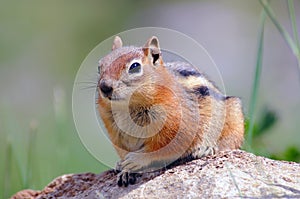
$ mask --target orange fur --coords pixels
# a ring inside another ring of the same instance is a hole
[[[139,152],[143,152],[143,157],[136,160],[138,164],[150,164],[151,162],[168,161],[172,162],[178,158],[188,156],[200,150],[202,146],[216,148],[220,150],[233,149],[239,148],[242,144],[244,132],[244,119],[241,104],[238,98],[232,97],[227,98],[208,80],[204,77],[193,76],[189,77],[182,76],[178,78],[178,74],[167,69],[161,57],[157,38],[151,38],[143,48],[122,48],[120,38],[117,38],[113,48],[115,50],[100,62],[101,67],[100,79],[106,79],[115,81],[116,88],[114,88],[116,99],[121,99],[130,95],[127,105],[121,100],[113,101],[102,96],[99,88],[98,110],[107,130],[109,136],[121,159],[121,164],[130,160],[132,152],[136,152],[135,156],[137,157]],[[112,106],[115,106],[120,112],[123,124],[121,124],[127,126],[126,121],[134,121],[137,127],[126,126],[132,131],[135,131],[135,127],[143,130],[136,130],[133,135],[126,133],[124,129],[118,127],[113,114]],[[141,60],[143,73],[131,77],[128,73],[128,64],[133,60]],[[203,85],[215,93],[215,95],[204,93],[200,94],[195,91]],[[130,115],[122,115],[124,107],[128,106]],[[155,130],[161,124],[161,128],[152,135],[151,124]],[[194,157],[201,157],[201,151]],[[148,137],[142,137],[145,133]],[[125,165],[123,169],[128,170]],[[115,55],[116,59],[112,59]]]

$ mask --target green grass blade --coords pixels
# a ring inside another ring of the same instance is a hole
[[[36,142],[37,126],[37,121],[33,120],[30,124],[29,138],[28,143],[27,160],[24,184],[25,187],[23,188],[30,188],[31,185],[32,187],[33,180],[32,182],[33,176],[32,177],[33,173],[34,159],[34,154]]]
[[[296,45],[298,49],[298,53],[300,52],[300,44],[299,40],[297,27],[296,23],[296,19],[294,7],[294,1],[292,0],[288,0],[288,6],[290,15],[291,25],[292,23],[293,34],[296,44]],[[297,61],[298,61],[298,65],[299,75],[300,73],[300,55],[298,54]]]
[[[287,43],[288,45],[291,49],[293,53],[296,57],[298,62],[298,68],[300,71],[300,50],[295,43],[289,34],[281,25],[277,20],[273,11],[269,5],[265,0],[259,0],[268,16],[271,20],[272,22],[280,33]]]
[[[12,147],[10,142],[8,141],[6,145],[6,155],[5,159],[4,176],[3,181],[4,179],[4,185],[3,198],[8,198],[11,190],[11,185],[12,163]]]
[[[289,7],[290,18],[292,26],[294,39],[295,39],[297,48],[298,48],[299,51],[300,48],[300,44],[299,40],[297,27],[296,23],[296,19],[294,7],[294,1],[292,0],[288,0],[288,9]]]
[[[255,73],[255,77],[253,85],[252,90],[251,98],[249,108],[249,126],[247,134],[247,142],[248,146],[248,150],[251,150],[253,136],[254,124],[254,115],[257,101],[257,97],[259,88],[261,72],[262,68],[263,53],[264,33],[264,29],[266,17],[266,14],[264,10],[263,10],[260,17],[259,33],[258,44],[257,56]]]

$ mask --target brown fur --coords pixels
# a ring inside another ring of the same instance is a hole
[[[124,100],[112,101],[102,96],[99,88],[98,109],[110,138],[121,159],[119,168],[124,172],[145,171],[154,162],[171,163],[177,159],[192,156],[197,158],[211,153],[211,151],[233,149],[239,148],[243,142],[244,128],[244,119],[240,100],[235,97],[226,97],[208,80],[203,76],[179,76],[164,64],[160,52],[157,38],[152,37],[143,48],[122,48],[122,42],[119,37],[115,39],[112,53],[100,61],[101,72],[99,82],[103,79],[113,81],[116,99],[122,99],[130,96],[127,105]],[[144,72],[133,77],[126,73],[132,60],[140,60]],[[200,93],[196,91],[202,86],[207,87],[213,94]],[[120,123],[130,130],[130,135],[126,129],[120,128],[116,117],[120,117]],[[127,124],[131,119],[136,127]],[[125,114],[128,105],[129,115]],[[203,151],[209,148],[214,150]],[[156,60],[158,53],[160,57]],[[124,176],[119,178],[123,180]]]
[[[243,115],[241,102],[239,98],[233,97],[231,97],[226,99],[226,113],[225,122],[221,135],[218,140],[218,146],[220,150],[233,149],[237,149],[238,147],[239,149],[242,144],[244,137],[244,117]]]

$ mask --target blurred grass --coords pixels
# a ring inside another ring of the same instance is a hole
[[[294,39],[295,40],[295,44],[298,50],[298,53],[296,57],[297,57],[298,65],[298,70],[300,75],[300,45],[298,33],[298,29],[296,23],[296,19],[294,5],[294,1],[292,0],[288,0],[288,6],[290,17],[290,19],[292,27]]]
[[[246,147],[248,151],[252,151],[251,146],[252,148],[253,130],[254,129],[255,113],[258,95],[260,81],[262,68],[263,55],[264,35],[264,31],[266,16],[266,14],[264,10],[262,10],[260,18],[260,21],[258,33],[258,43],[257,56],[256,63],[254,80],[253,85],[250,102],[249,109],[249,126],[246,133],[247,137]]]
[[[72,117],[71,97],[74,78],[79,67],[85,56],[100,42],[108,37],[125,29],[125,21],[141,6],[146,4],[136,0],[122,1],[93,1],[88,2],[76,0],[71,2],[55,0],[50,2],[43,2],[35,0],[24,2],[8,1],[0,3],[0,65],[0,87],[1,91],[10,95],[1,95],[0,106],[0,198],[7,198],[18,191],[26,188],[35,189],[41,189],[57,176],[68,173],[94,172],[99,173],[109,168],[92,157],[82,144],[77,134]],[[35,117],[39,125],[33,123]]]
[[[300,162],[300,148],[293,146],[288,146],[284,152],[280,154],[274,154],[267,151],[264,145],[259,138],[267,132],[266,130],[273,127],[276,123],[278,121],[278,117],[275,111],[273,110],[266,109],[260,112],[260,118],[257,120],[255,120],[255,112],[257,108],[256,105],[257,101],[261,75],[263,55],[264,37],[264,31],[266,15],[268,16],[290,48],[292,52],[296,58],[298,63],[298,74],[300,78],[300,48],[296,23],[296,20],[293,0],[289,0],[287,1],[292,28],[295,42],[289,34],[279,22],[276,18],[275,14],[270,6],[269,1],[263,0],[259,0],[259,1],[263,7],[263,10],[260,19],[258,42],[257,56],[256,63],[256,67],[253,84],[252,91],[249,108],[249,119],[246,119],[246,133],[247,137],[246,142],[244,146],[246,150],[253,152],[257,154],[276,159],[280,159],[293,161]]]
[[[1,193],[3,193],[3,198],[8,198],[9,194],[9,190],[11,189],[11,183],[12,175],[11,177],[12,171],[11,173],[12,163],[12,150],[11,143],[8,141],[7,140],[5,154],[4,166],[4,170],[5,172],[3,176],[3,184],[4,190],[1,190]]]
[[[298,45],[294,42],[292,38],[289,34],[287,30],[282,26],[276,18],[274,12],[267,1],[265,0],[259,0],[265,11],[270,19],[284,39],[285,40],[292,51],[294,55],[297,59],[298,63],[298,69],[300,74],[300,50],[299,45]],[[294,31],[297,31],[296,26],[294,14],[294,6],[293,1],[290,1],[289,4],[289,10],[291,18],[292,24]],[[297,37],[297,35],[299,34],[295,33],[295,37]]]
[[[31,185],[33,185],[33,175],[34,173],[37,177],[36,180],[38,180],[38,172],[34,172],[38,167],[38,160],[35,159],[36,157],[35,151],[37,151],[36,146],[37,126],[37,122],[36,120],[32,120],[29,127],[30,127],[29,133],[28,138],[29,136],[27,147],[27,155],[26,168],[24,180],[24,184],[23,186],[27,188],[30,188]],[[37,181],[36,183],[38,184],[39,182]]]
[[[41,189],[48,184],[51,180],[60,175],[68,173],[92,172],[97,173],[109,169],[108,167],[95,160],[86,150],[79,140],[76,130],[72,128],[72,119],[66,115],[66,103],[64,95],[58,95],[54,101],[54,108],[55,121],[51,128],[42,126],[47,129],[38,128],[37,121],[32,119],[27,129],[21,129],[15,124],[16,118],[8,108],[4,108],[8,111],[1,112],[1,118],[4,119],[5,127],[4,132],[1,136],[6,140],[5,143],[4,155],[0,157],[0,161],[4,163],[4,167],[0,171],[1,181],[0,188],[1,198],[7,198],[18,191],[24,189]],[[58,92],[65,93],[60,87]]]
[[[294,1],[292,0],[288,0],[288,5],[290,17],[291,22],[293,31],[293,35],[299,52],[300,46],[300,45],[298,33],[298,29],[296,23],[296,19],[294,5]]]
[[[7,142],[3,145],[5,146],[4,154],[3,158],[4,166],[3,170],[0,171],[2,177],[1,182],[3,183],[1,187],[0,188],[0,193],[3,193],[3,198],[7,198],[11,195],[11,191],[20,189],[24,187],[24,177],[25,171],[22,169],[24,169],[24,165],[22,163],[15,154],[16,154],[16,152],[13,146],[13,138],[10,134],[3,138]],[[17,129],[13,127],[11,122],[6,132],[4,129],[4,133],[8,132],[13,129]]]

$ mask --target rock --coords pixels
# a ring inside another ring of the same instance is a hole
[[[40,191],[30,190],[31,189],[27,189],[16,193],[15,195],[10,198],[13,199],[21,199],[19,198],[26,199],[24,198],[29,199],[33,199],[37,197],[38,195],[39,197]]]
[[[136,184],[125,187],[118,187],[116,181],[116,175],[112,170],[104,172],[100,174],[87,173],[81,174],[70,174],[59,177],[54,180],[41,191],[32,191],[30,197],[24,197],[28,190],[21,191],[12,197],[13,199],[24,198],[110,198],[300,198],[300,164],[292,162],[270,160],[270,159],[253,155],[244,151],[238,150],[221,152],[216,155],[207,157],[176,166],[170,169],[143,174],[138,180]]]

